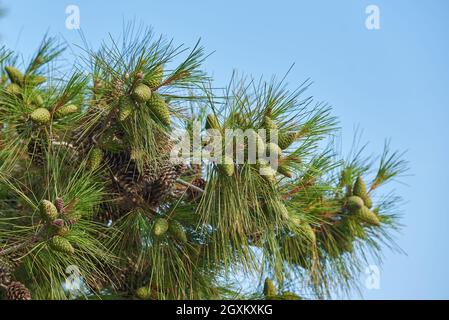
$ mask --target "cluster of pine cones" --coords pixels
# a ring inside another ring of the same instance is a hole
[[[160,160],[156,160],[151,164],[144,166],[143,170],[139,170],[137,163],[131,158],[130,154],[125,152],[119,153],[115,153],[105,152],[104,157],[105,162],[109,167],[113,175],[113,179],[117,188],[120,193],[124,194],[134,202],[144,201],[148,205],[154,208],[160,205],[163,201],[171,192],[175,182],[186,169],[185,164],[175,164],[168,159],[168,156]]]
[[[31,300],[31,296],[30,292],[26,286],[18,281],[13,281],[13,274],[15,266],[14,263],[3,257],[0,257],[0,286],[2,293],[7,300]]]
[[[126,214],[131,209],[137,207],[157,209],[172,193],[176,181],[186,169],[186,165],[173,163],[167,156],[145,165],[142,170],[131,156],[130,152],[125,151],[116,153],[105,150],[102,150],[101,155],[103,164],[107,166],[107,170],[110,174],[112,192],[120,195],[115,203],[121,210],[112,209],[105,205],[100,210],[98,218],[102,221],[117,220],[122,214]]]
[[[106,178],[111,181],[111,191],[119,196],[116,203],[120,209],[106,210],[99,212],[99,219],[106,222],[117,219],[132,208],[139,207],[155,209],[164,203],[168,196],[173,194],[175,181],[185,172],[186,166],[181,163],[173,163],[170,159],[170,152],[173,144],[168,135],[159,129],[155,129],[156,152],[157,158],[150,161],[146,161],[143,165],[136,160],[137,151],[128,147],[123,129],[118,124],[127,120],[136,108],[149,108],[155,116],[155,120],[167,127],[170,123],[170,115],[168,106],[160,94],[156,92],[163,80],[163,70],[160,65],[151,75],[140,75],[137,84],[131,92],[126,89],[123,80],[116,79],[109,88],[97,80],[90,108],[85,117],[87,123],[94,118],[99,118],[92,127],[82,125],[72,136],[71,142],[75,147],[80,157],[89,159],[89,165],[95,169],[100,166],[105,166],[110,176]],[[116,106],[117,113],[111,112],[111,106]],[[108,148],[111,144],[117,146],[119,150]],[[102,92],[102,86],[106,88]]]

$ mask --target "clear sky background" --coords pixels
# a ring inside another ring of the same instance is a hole
[[[392,138],[392,147],[407,151],[412,175],[403,179],[404,184],[395,184],[396,191],[407,200],[403,208],[405,227],[396,240],[408,255],[397,255],[385,250],[385,261],[381,273],[380,290],[363,290],[364,298],[372,299],[449,299],[449,212],[448,208],[449,154],[448,150],[449,128],[449,1],[443,0],[382,0],[238,1],[234,0],[220,1],[160,1],[104,1],[5,0],[0,1],[8,10],[6,17],[0,20],[0,41],[28,56],[35,50],[45,32],[63,37],[70,44],[81,44],[79,33],[65,28],[65,6],[72,4],[80,6],[81,27],[89,42],[94,46],[109,33],[120,35],[124,21],[135,20],[154,27],[155,31],[174,38],[176,42],[193,45],[200,36],[203,44],[209,52],[216,51],[205,63],[205,69],[215,77],[217,85],[225,85],[233,70],[257,76],[283,75],[293,63],[297,63],[287,79],[293,88],[309,77],[315,82],[309,92],[317,99],[329,102],[334,108],[334,114],[340,118],[346,150],[351,146],[355,126],[365,129],[363,138],[370,143],[367,152],[380,153],[385,138]],[[365,7],[372,3],[380,8],[380,30],[365,29]]]

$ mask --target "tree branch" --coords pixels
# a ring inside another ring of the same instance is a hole
[[[21,243],[8,248],[0,251],[0,256],[9,254],[17,251],[35,243],[35,242],[39,241],[46,231],[47,227],[44,226],[41,230],[32,237],[29,239]]]
[[[196,186],[181,179],[178,179],[175,181],[183,185],[193,189],[201,193],[202,193],[206,192],[202,189]]]

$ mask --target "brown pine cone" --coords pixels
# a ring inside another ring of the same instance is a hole
[[[104,288],[108,286],[109,282],[109,280],[104,278],[104,276],[96,274],[93,275],[93,276],[86,278],[86,282],[88,286],[92,291],[96,293],[100,293]]]
[[[201,176],[202,172],[202,165],[200,164],[191,164],[191,169],[192,173],[196,176]]]
[[[22,262],[22,257],[27,253],[19,249],[19,251],[15,251],[9,254],[8,255],[8,261],[11,265],[13,269],[15,269],[20,266]]]
[[[132,292],[135,288],[136,280],[140,277],[139,264],[135,259],[137,258],[127,257],[124,265],[120,269],[115,272],[113,276],[114,280],[113,286],[116,290],[124,292]]]
[[[12,281],[8,286],[6,290],[6,298],[9,300],[31,300],[31,296],[30,292],[26,286],[20,282],[16,281]]]
[[[119,202],[115,202],[119,207],[119,208],[112,206],[108,203],[102,203],[99,207],[95,214],[95,219],[100,222],[106,224],[108,224],[117,220],[129,212],[129,208],[122,203],[122,201],[117,201]]]
[[[40,167],[44,165],[44,162],[43,147],[41,142],[33,139],[29,143],[27,147],[28,154],[32,162],[35,166]]]
[[[113,220],[113,214],[108,210],[101,210],[96,213],[95,218],[99,221],[106,224]]]
[[[200,192],[192,188],[188,188],[187,191],[187,196],[190,201],[197,199],[201,194]],[[206,185],[206,181],[202,178],[196,178],[190,183],[193,185],[199,188],[204,190]]]
[[[145,198],[151,206],[156,207],[163,203],[163,202],[171,193],[174,185],[176,181],[180,176],[185,169],[185,165],[175,165],[169,161],[167,161],[159,165],[158,171],[158,177],[155,181],[150,183],[146,183],[144,191],[144,196]]]

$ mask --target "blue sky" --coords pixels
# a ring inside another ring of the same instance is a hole
[[[234,68],[240,72],[257,76],[283,75],[294,62],[295,66],[288,78],[292,88],[309,77],[315,82],[310,92],[316,99],[330,103],[341,122],[344,143],[347,149],[351,145],[354,129],[357,125],[364,130],[364,139],[369,142],[368,152],[380,153],[385,138],[392,138],[392,146],[408,152],[412,175],[403,179],[404,184],[395,184],[395,190],[407,200],[403,208],[405,228],[396,240],[408,255],[397,255],[386,251],[379,290],[363,290],[364,297],[370,299],[449,299],[449,213],[447,207],[449,172],[448,165],[449,109],[449,2],[444,0],[414,1],[403,0],[387,1],[376,0],[252,1],[159,1],[62,1],[40,0],[38,6],[35,1],[3,0],[3,4],[9,11],[6,17],[0,20],[0,41],[28,56],[34,51],[45,32],[63,37],[71,44],[81,44],[79,33],[65,28],[65,6],[72,4],[79,5],[81,16],[81,28],[92,45],[98,44],[109,33],[120,34],[123,20],[135,19],[153,27],[155,31],[174,38],[176,42],[193,45],[200,36],[203,44],[213,55],[205,62],[205,69],[214,76],[218,84],[226,84]],[[365,9],[371,3],[380,8],[380,30],[365,29]]]

